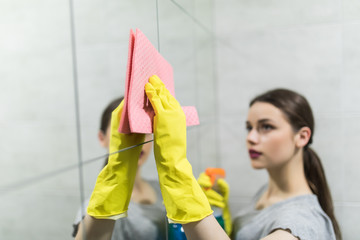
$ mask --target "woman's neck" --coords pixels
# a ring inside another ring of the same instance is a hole
[[[131,198],[131,201],[142,204],[153,204],[157,201],[157,197],[155,191],[149,183],[141,177],[140,171],[138,170],[135,178],[134,185]]]
[[[312,193],[306,179],[303,166],[302,153],[294,155],[292,159],[281,166],[275,167],[277,168],[268,169],[269,179],[268,189],[265,192],[261,198],[260,198],[256,208],[261,209],[269,206],[277,202],[279,202],[289,198],[301,195],[310,194]]]

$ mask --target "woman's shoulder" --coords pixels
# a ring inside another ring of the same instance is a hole
[[[301,239],[335,239],[331,221],[321,208],[316,195],[309,194],[294,197],[281,201],[261,210],[255,210],[253,205],[248,208],[245,214],[240,214],[234,220],[234,230],[238,233],[237,238],[240,239],[255,235],[259,238],[263,237],[278,229],[289,229],[293,235],[298,237]],[[262,187],[255,196],[253,200],[256,201],[264,191],[264,187]],[[258,225],[262,226],[260,229]]]
[[[319,203],[316,195],[312,194],[307,194],[293,197],[274,204],[269,207],[268,206],[268,210],[277,216],[277,219],[286,219],[286,221],[290,221],[290,220],[294,219],[305,218],[309,221],[328,217],[323,211]]]
[[[294,197],[283,201],[273,205],[272,208],[272,216],[274,216],[274,219],[271,225],[271,230],[278,229],[290,229],[293,235],[298,237],[301,239],[310,239],[314,238],[317,239],[315,236],[319,236],[318,239],[331,239],[335,239],[332,224],[330,219],[324,212],[321,207],[319,203],[316,195],[312,194],[308,194]]]

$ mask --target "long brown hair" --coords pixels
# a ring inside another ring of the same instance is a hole
[[[323,210],[328,216],[331,219],[335,234],[337,239],[341,240],[342,239],[339,225],[335,217],[333,203],[330,191],[326,179],[324,170],[319,157],[310,146],[313,140],[314,130],[314,117],[310,106],[305,97],[293,91],[285,89],[275,89],[258,96],[250,102],[250,107],[256,102],[264,102],[269,103],[281,110],[284,113],[295,132],[299,130],[303,127],[309,127],[312,133],[309,141],[303,150],[303,157],[305,177],[306,177],[308,184],[313,193],[317,195],[320,204]]]

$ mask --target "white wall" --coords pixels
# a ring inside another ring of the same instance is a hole
[[[256,171],[251,169],[245,146],[245,122],[249,101],[256,95],[273,88],[281,87],[293,89],[305,95],[312,106],[316,120],[315,134],[313,147],[321,157],[335,203],[335,211],[343,233],[343,239],[357,239],[357,224],[360,220],[360,180],[358,172],[360,166],[355,145],[360,142],[360,129],[358,125],[360,114],[359,98],[360,56],[359,42],[360,38],[360,5],[358,1],[345,0],[295,1],[278,0],[266,1],[242,1],[230,0],[222,1],[216,0],[215,5],[215,29],[218,39],[216,48],[218,80],[219,85],[218,96],[220,115],[219,133],[221,137],[220,153],[223,167],[227,170],[231,189],[231,201],[234,211],[239,209],[267,179],[265,171]]]

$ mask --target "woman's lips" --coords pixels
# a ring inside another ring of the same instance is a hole
[[[255,159],[261,156],[263,154],[260,152],[258,152],[254,150],[250,149],[249,152],[250,157],[253,159]]]

